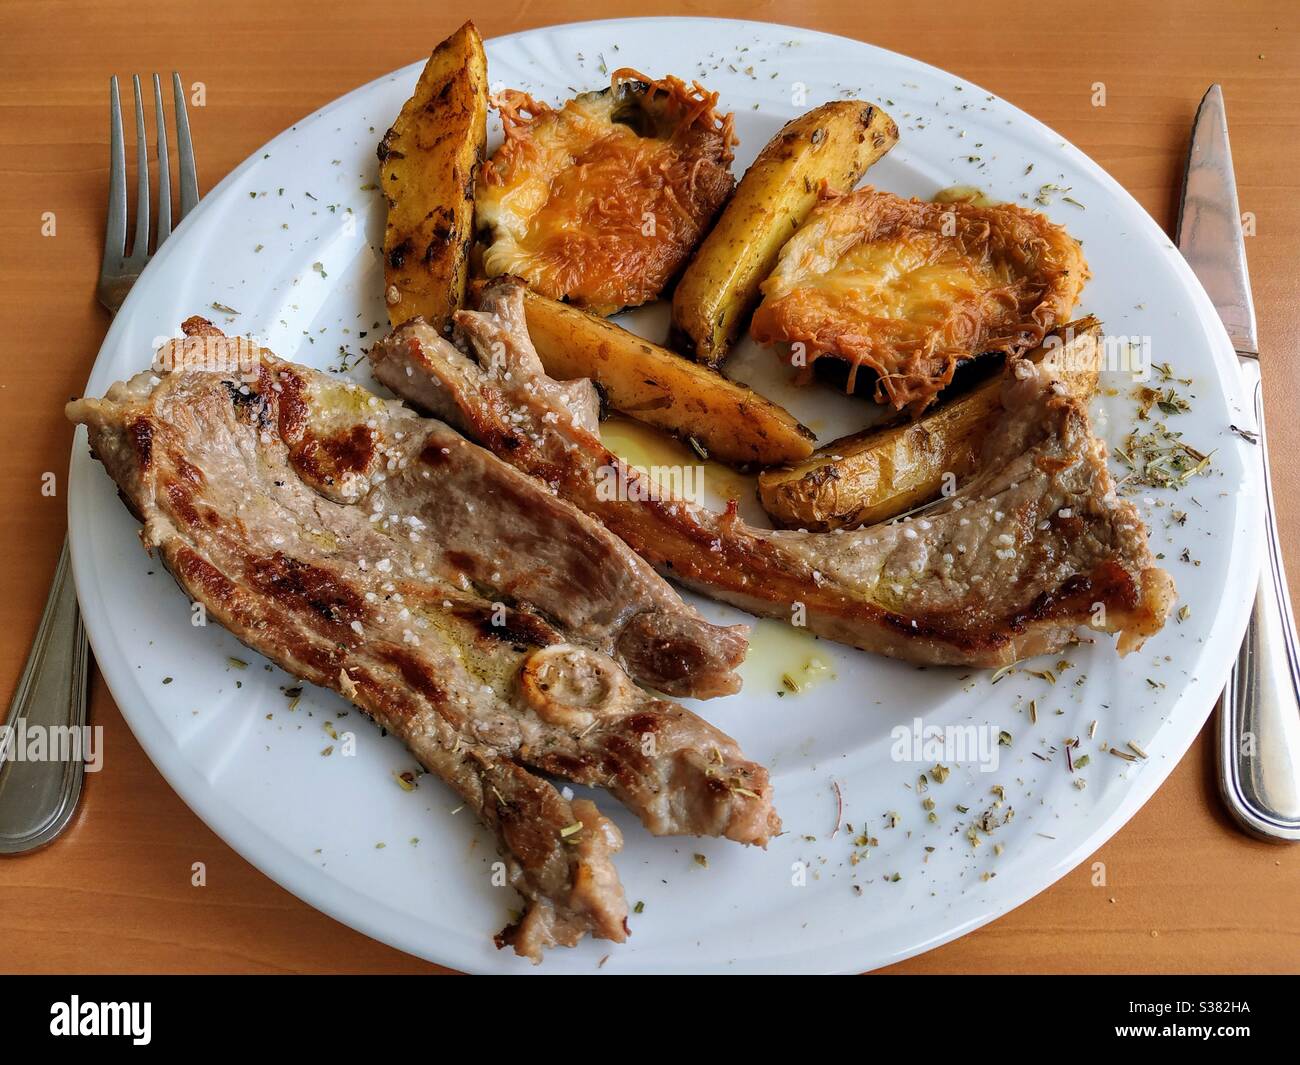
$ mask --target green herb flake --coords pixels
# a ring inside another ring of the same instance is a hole
[[[1193,477],[1204,474],[1210,467],[1213,455],[1203,453],[1183,441],[1180,433],[1170,431],[1162,422],[1156,422],[1148,432],[1130,434],[1115,451],[1117,458],[1129,471],[1120,483],[1121,488],[1131,483],[1150,487],[1175,489],[1184,487]]]

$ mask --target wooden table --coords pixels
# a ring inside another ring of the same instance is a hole
[[[173,70],[206,85],[206,107],[191,109],[204,190],[274,134],[337,95],[415,59],[472,13],[485,37],[592,16],[589,3],[555,0],[541,9],[523,0],[488,5],[388,0],[388,26],[368,5],[279,0],[51,4],[6,0],[0,16],[0,333],[5,340],[0,387],[0,479],[11,501],[0,514],[1,694],[7,696],[21,670],[65,529],[64,481],[72,435],[60,407],[83,386],[109,320],[92,296],[102,240],[106,163],[105,86],[109,75]],[[1172,225],[1194,107],[1211,80],[1224,83],[1242,208],[1258,220],[1248,248],[1260,329],[1274,470],[1293,586],[1300,589],[1300,357],[1296,241],[1300,226],[1300,38],[1292,2],[1087,0],[1050,19],[1040,3],[1005,0],[940,8],[904,2],[852,5],[832,0],[664,4],[617,0],[600,9],[606,14],[725,14],[803,25],[867,40],[968,77],[1045,121],[1107,168],[1166,228]],[[97,675],[92,690],[92,720],[105,728],[107,771],[89,776],[78,820],[58,842],[33,856],[0,861],[0,970],[27,972],[431,972],[437,969],[349,931],[281,890],[223,844],[176,797],[140,750]],[[1250,841],[1235,830],[1217,801],[1211,735],[1207,730],[1152,801],[1090,861],[1020,909],[961,940],[893,968],[893,972],[1112,972],[1295,971],[1300,968],[1300,850]],[[44,472],[56,472],[61,493],[51,499],[39,491]],[[190,887],[191,862],[206,862],[208,887]],[[1107,887],[1092,887],[1091,861],[1105,862]],[[1091,106],[1094,82],[1106,84],[1106,107]],[[42,213],[54,212],[56,235],[42,236]]]

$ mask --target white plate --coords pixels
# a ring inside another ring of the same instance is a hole
[[[786,832],[764,852],[714,840],[652,839],[614,803],[603,800],[628,840],[618,862],[630,901],[645,901],[626,946],[597,942],[550,953],[542,971],[606,971],[836,971],[872,968],[929,949],[1014,908],[1081,862],[1134,814],[1184,753],[1208,714],[1243,632],[1257,567],[1258,486],[1247,448],[1227,427],[1248,422],[1233,352],[1208,299],[1167,237],[1117,183],[1075,148],[1021,111],[950,74],[855,41],[792,28],[720,20],[642,19],[547,28],[489,42],[490,82],[524,88],[553,101],[607,82],[602,66],[701,77],[737,115],[739,173],[783,121],[827,99],[853,95],[880,102],[900,122],[901,142],[869,175],[877,186],[926,197],[951,184],[975,184],[998,198],[1029,203],[1045,183],[1069,187],[1080,208],[1053,195],[1045,211],[1081,238],[1094,273],[1082,301],[1115,334],[1151,336],[1153,357],[1193,380],[1194,411],[1171,419],[1199,449],[1214,452],[1214,471],[1179,494],[1152,491],[1140,504],[1191,613],[1124,661],[1105,643],[1075,649],[1058,684],[1019,672],[990,687],[990,675],[911,667],[822,642],[837,678],[796,696],[777,698],[772,676],[752,671],[743,694],[694,707],[740,741],[750,756],[770,766]],[[432,777],[408,794],[392,778],[413,759],[332,694],[309,688],[293,713],[279,688],[295,683],[215,628],[191,628],[188,604],[159,566],[141,552],[130,518],[80,435],[71,467],[70,531],[78,592],[99,666],[136,736],[172,786],[221,837],[274,880],[335,918],[406,951],[465,970],[520,971],[530,967],[491,945],[516,898],[489,885],[490,840]],[[376,191],[375,145],[413,86],[419,63],[351,92],[277,137],[211,190],[146,270],[110,329],[86,390],[93,395],[148,365],[154,344],[192,313],[206,314],[229,331],[254,333],[282,356],[322,368],[337,365],[341,345],[357,355],[384,317],[379,253],[384,215]],[[919,716],[929,725],[984,725],[1013,734],[996,773],[956,763],[947,782],[930,788],[939,824],[929,824],[914,783],[935,760],[895,761],[890,730]],[[864,423],[866,405],[821,390],[790,394],[770,354],[749,349],[734,364],[830,436]],[[1131,378],[1114,372],[1094,410],[1113,442],[1132,424]],[[963,833],[1000,784],[1017,817],[976,850]],[[1034,756],[1078,735],[1091,758],[1078,791],[1059,751],[1047,763]],[[327,722],[356,735],[356,757],[325,756]],[[1098,751],[1101,741],[1138,743],[1151,757],[1132,764]],[[879,841],[866,860],[852,865],[853,841],[864,829]],[[836,835],[835,781],[841,790],[845,825]],[[733,621],[740,613],[706,603],[709,616]],[[1186,525],[1170,525],[1172,506],[1187,512]],[[1037,699],[1038,724],[1029,723],[1028,700]]]

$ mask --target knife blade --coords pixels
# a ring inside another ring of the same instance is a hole
[[[1176,229],[1178,246],[1212,300],[1238,354],[1258,355],[1256,322],[1250,286],[1238,198],[1221,86],[1216,83],[1206,92],[1197,111],[1184,178],[1179,217]]]
[[[1256,836],[1277,841],[1300,841],[1300,652],[1286,582],[1268,464],[1256,325],[1222,91],[1215,83],[1202,98],[1194,123],[1176,232],[1179,247],[1213,302],[1235,349],[1255,412],[1257,454],[1263,470],[1265,557],[1245,638],[1219,703],[1218,754],[1220,788],[1225,802],[1242,828]]]

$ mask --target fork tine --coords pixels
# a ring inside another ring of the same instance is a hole
[[[104,252],[105,267],[114,260],[119,260],[124,256],[127,224],[126,189],[126,174],[118,79],[115,74],[110,81],[110,146],[109,191]]]
[[[179,164],[179,193],[180,199],[179,218],[183,219],[197,204],[199,197],[195,161],[186,107],[185,97],[179,73],[173,71],[173,83]]]
[[[136,225],[131,258],[143,260],[149,257],[150,208],[150,191],[147,144],[147,133],[145,127],[140,82],[138,75],[133,75],[133,82],[137,135],[136,149],[137,159],[137,206]]]
[[[158,196],[155,249],[159,248],[171,233],[171,189],[167,134],[163,98],[159,76],[155,72],[152,76],[155,104],[159,192]]]

